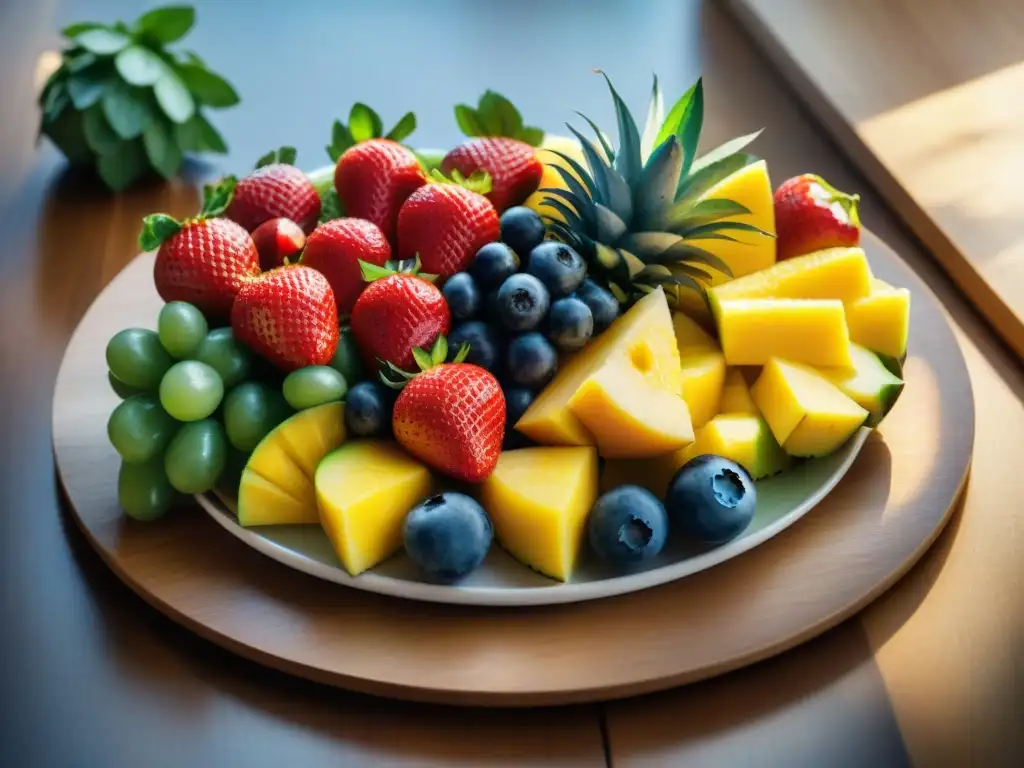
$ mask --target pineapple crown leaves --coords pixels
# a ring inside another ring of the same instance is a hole
[[[400,390],[420,373],[439,366],[448,362],[449,346],[445,335],[439,335],[430,351],[417,347],[411,351],[419,370],[415,372],[407,372],[387,361],[380,361],[381,369],[379,376],[382,382],[390,388]],[[471,350],[469,343],[463,343],[453,358],[451,363],[463,363]]]
[[[94,168],[101,181],[112,191],[122,191],[152,172],[168,179],[177,173],[187,153],[226,153],[227,144],[203,113],[206,108],[218,109],[237,105],[240,97],[231,85],[190,51],[171,50],[169,46],[186,36],[195,23],[195,11],[189,6],[168,6],[150,10],[131,23],[81,22],[62,29],[66,41],[61,64],[48,80],[39,97],[42,114],[39,133],[49,137],[74,165]]]
[[[506,97],[488,89],[480,98],[476,108],[463,104],[456,105],[455,110],[456,121],[461,131],[468,137],[507,137],[522,141],[532,146],[539,146],[544,140],[544,131],[537,127],[525,126],[519,110]]]
[[[187,223],[222,216],[231,202],[237,182],[236,177],[228,176],[216,183],[205,185],[202,208],[197,215],[180,221],[167,214],[159,213],[144,217],[142,230],[137,241],[143,251],[155,250],[180,231]]]
[[[337,161],[346,150],[358,143],[376,138],[386,138],[400,143],[415,131],[417,124],[414,112],[406,112],[388,132],[384,133],[382,119],[373,109],[362,103],[356,103],[350,108],[348,125],[337,119],[332,126],[331,143],[326,146],[327,153],[333,162]]]
[[[438,169],[433,169],[430,173],[431,180],[440,184],[450,184],[460,186],[482,195],[490,193],[492,189],[492,178],[486,171],[480,170],[475,171],[468,177],[464,176],[458,169],[453,169],[448,177]]]
[[[383,266],[376,265],[362,260],[358,260],[362,277],[365,282],[373,282],[393,275],[400,274],[415,276],[432,283],[438,279],[438,275],[421,272],[422,266],[419,254],[416,254],[413,259],[399,260],[390,260]]]
[[[272,150],[258,159],[254,167],[255,170],[274,164],[295,165],[297,157],[297,151],[294,147],[288,146],[283,146],[276,150]]]

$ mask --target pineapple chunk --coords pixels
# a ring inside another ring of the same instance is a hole
[[[720,301],[718,315],[718,328],[724,354],[728,365],[762,365],[774,356],[819,367],[849,367],[851,363],[849,338],[843,305],[839,300],[744,299]]]
[[[693,429],[701,427],[718,412],[726,371],[725,359],[718,345],[693,319],[682,313],[673,314],[673,324],[680,356],[683,384],[682,393],[689,409]]]
[[[679,353],[681,358],[694,353],[720,351],[719,345],[714,338],[691,317],[681,312],[676,312],[672,314],[673,328]]]
[[[853,369],[837,368],[819,369],[820,374],[838,387],[841,391],[870,413],[865,426],[876,427],[892,408],[904,388],[904,382],[888,370],[876,354],[854,343],[851,347]]]
[[[623,355],[611,359],[583,383],[569,401],[569,408],[595,438],[600,456],[607,458],[632,458],[656,456],[681,448],[693,441],[693,429],[686,401],[678,394],[650,382],[644,371],[645,360],[637,361],[633,356]]]
[[[545,575],[564,582],[571,578],[583,544],[587,517],[597,497],[598,479],[598,462],[596,450],[588,447],[535,447],[503,452],[494,471],[481,485],[481,497],[491,519],[497,540],[517,560]]]
[[[277,524],[319,524],[313,485],[313,478],[317,465],[324,456],[345,441],[344,404],[335,402],[304,410],[281,423],[262,440],[247,461],[239,486],[238,519],[243,527]]]
[[[388,557],[401,547],[403,523],[408,511],[431,492],[432,480],[429,470],[391,443],[371,440],[352,441],[332,452],[320,464],[315,473],[316,500],[320,521],[343,567],[353,576],[360,574]]]
[[[729,368],[726,374],[719,410],[720,414],[736,414],[761,415],[751,395],[750,390],[741,370],[737,368]]]
[[[766,269],[708,289],[708,297],[713,313],[717,315],[717,305],[721,300],[764,298],[787,299],[838,299],[845,302],[853,301],[869,295],[872,277],[866,256],[862,249],[854,247],[826,249],[780,262]]]
[[[664,292],[659,288],[639,301],[607,330],[567,361],[554,378],[540,393],[514,427],[538,443],[549,445],[595,445],[595,439],[569,407],[569,402],[581,385],[610,358],[627,355],[647,361],[645,377],[662,388],[677,393],[681,392],[682,384],[678,350],[676,345],[671,316]]]
[[[865,423],[869,413],[811,367],[775,358],[767,362],[752,389],[753,397],[776,439],[791,456],[814,457],[827,455],[841,446]]]
[[[677,462],[680,467],[694,457],[705,454],[717,455],[733,460],[745,468],[756,481],[783,471],[791,465],[791,459],[778,443],[766,421],[760,415],[740,414],[721,414],[710,421],[699,432],[695,441],[678,455]]]
[[[908,289],[896,288],[881,280],[873,279],[869,295],[846,304],[846,315],[851,340],[877,353],[899,360],[905,356],[908,342],[910,307],[910,293]]]

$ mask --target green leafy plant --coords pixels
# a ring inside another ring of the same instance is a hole
[[[544,138],[544,131],[537,127],[525,126],[520,112],[507,98],[489,89],[480,98],[476,108],[463,104],[455,105],[455,117],[460,129],[467,137],[507,137],[517,139],[533,146],[539,146]]]
[[[120,22],[110,25],[88,22],[74,24],[61,31],[68,42],[62,53],[62,63],[46,83],[39,99],[42,115],[40,130],[60,149],[74,166],[94,167],[99,177],[111,189],[119,192],[153,172],[167,179],[177,174],[186,153],[226,153],[227,145],[203,113],[205,108],[221,109],[236,105],[240,99],[231,84],[209,69],[194,51],[170,51],[166,47],[181,40],[195,23],[195,11],[188,6],[170,6],[150,10],[130,25]]]

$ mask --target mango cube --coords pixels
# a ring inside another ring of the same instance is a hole
[[[315,473],[316,499],[320,521],[343,567],[354,577],[382,561],[401,547],[404,519],[408,511],[431,492],[432,480],[429,470],[389,441],[361,440],[347,443],[331,453],[320,464]]]
[[[837,300],[737,299],[720,301],[717,320],[722,349],[728,365],[763,365],[771,358],[777,357],[818,367],[847,367],[851,365],[849,337],[843,304]]]
[[[785,471],[793,462],[776,440],[769,426],[761,416],[746,414],[721,414],[710,421],[697,433],[697,439],[680,454],[679,466],[699,455],[708,454],[720,456],[733,460],[745,468],[755,481]]]
[[[583,544],[587,518],[598,493],[598,460],[596,450],[590,447],[535,447],[503,452],[494,471],[481,485],[481,499],[491,519],[497,540],[517,560],[540,573],[564,582],[571,578]]]
[[[741,370],[737,368],[729,368],[726,374],[720,401],[719,414],[734,414],[761,415],[751,395],[749,386]]]
[[[899,397],[904,387],[904,381],[888,370],[876,354],[854,343],[851,347],[853,363],[853,369],[837,368],[819,369],[819,373],[862,407],[870,413],[865,425],[871,427],[877,426],[888,413]]]
[[[910,293],[908,289],[896,288],[881,280],[874,278],[869,295],[846,304],[846,316],[851,340],[877,353],[899,360],[906,355],[909,331],[910,305]]]

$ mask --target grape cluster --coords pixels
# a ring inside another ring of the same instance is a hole
[[[125,513],[138,520],[155,520],[171,508],[177,494],[199,494],[220,487],[233,494],[248,456],[273,428],[298,410],[345,398],[349,383],[363,378],[363,370],[352,335],[343,331],[335,355],[328,366],[312,366],[293,371],[284,378],[233,336],[230,326],[210,329],[202,311],[185,302],[171,302],[161,308],[156,331],[139,328],[123,329],[109,340],[106,350],[109,382],[122,401],[112,412],[108,422],[108,438],[122,459],[118,482],[118,500]]]
[[[540,215],[522,206],[507,209],[501,217],[501,240],[483,246],[466,272],[456,273],[442,287],[455,324],[448,338],[452,355],[466,342],[471,346],[467,361],[492,371],[502,384],[506,402],[506,449],[524,445],[526,440],[512,429],[538,393],[555,375],[560,357],[579,351],[618,316],[619,304],[611,293],[587,277],[586,261],[571,247],[560,242],[545,240],[545,227]]]

